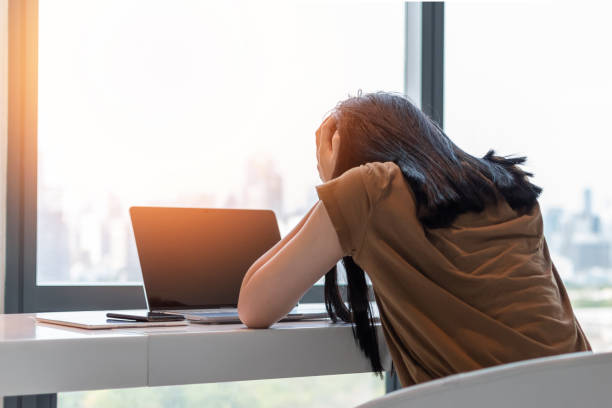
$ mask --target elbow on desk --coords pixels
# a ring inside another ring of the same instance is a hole
[[[262,318],[263,313],[256,308],[251,305],[246,305],[241,296],[238,303],[238,314],[240,319],[248,328],[259,329],[265,329],[270,327],[276,321],[271,321],[268,319]]]

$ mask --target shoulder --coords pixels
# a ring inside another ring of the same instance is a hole
[[[396,177],[402,174],[398,166],[392,162],[372,162],[351,168],[335,179],[336,180],[353,180],[360,179],[364,183],[373,183],[382,187],[387,185]]]
[[[350,169],[339,176],[317,187],[317,192],[337,233],[344,253],[354,255],[362,245],[370,217],[375,213],[381,193],[389,183],[394,172],[392,163],[368,163]]]
[[[403,176],[399,167],[394,162],[371,162],[358,167],[365,187],[374,201],[378,201],[385,193],[389,191],[396,182],[403,184]]]
[[[395,176],[401,175],[401,171],[397,165],[393,162],[372,162],[359,166],[358,168],[361,172],[364,179],[374,180],[376,181],[390,183]]]
[[[320,196],[326,190],[334,190],[345,197],[355,198],[358,196],[367,197],[370,205],[374,205],[383,194],[390,189],[395,180],[403,180],[401,171],[395,163],[391,162],[372,162],[351,168],[339,176],[317,187]]]

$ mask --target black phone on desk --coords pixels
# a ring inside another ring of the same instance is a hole
[[[126,314],[120,313],[108,312],[105,317],[112,319],[129,320],[143,322],[152,322],[175,321],[180,321],[185,320],[184,316],[175,314],[164,313],[160,312],[150,312],[139,314]]]

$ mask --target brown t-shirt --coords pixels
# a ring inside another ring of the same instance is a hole
[[[449,228],[427,229],[417,219],[414,194],[396,164],[388,163],[371,163],[351,169],[335,179],[317,187],[318,194],[329,214],[345,254],[351,256],[370,276],[387,344],[401,383],[406,386],[457,373],[514,361],[591,349],[574,315],[563,284],[550,258],[544,237],[541,213],[537,204],[529,214],[519,215],[503,200],[480,213],[466,213],[459,216]]]

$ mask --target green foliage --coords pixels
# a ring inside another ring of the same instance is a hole
[[[360,374],[308,377],[192,385],[165,387],[139,388],[81,392],[63,393],[58,395],[58,408],[105,408],[109,407],[118,408],[166,408],[199,407],[226,408],[283,408],[287,407],[298,408],[304,407],[317,408],[351,407],[385,394],[384,382],[373,374]]]
[[[593,308],[612,307],[612,287],[608,286],[599,286],[575,287],[567,286],[568,294],[574,308]]]
[[[606,307],[612,307],[612,299],[597,299],[581,298],[572,301],[572,308],[585,308]]]

